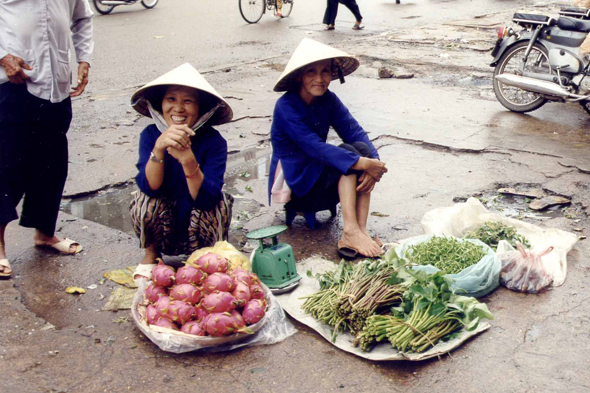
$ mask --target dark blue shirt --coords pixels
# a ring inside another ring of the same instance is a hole
[[[269,184],[269,197],[278,161],[280,160],[285,179],[291,190],[295,195],[300,196],[307,194],[315,183],[326,165],[332,166],[344,174],[358,161],[359,156],[353,153],[326,142],[330,126],[332,126],[344,143],[363,142],[370,147],[373,158],[379,158],[377,151],[369,140],[367,134],[336,95],[328,90],[324,95],[320,97],[311,105],[307,105],[300,97],[299,92],[286,92],[276,103],[273,115],[273,120],[271,128],[271,138],[273,153],[270,169]]]
[[[141,132],[139,146],[139,160],[136,166],[139,172],[136,178],[137,185],[142,192],[152,197],[165,197],[177,203],[177,213],[175,221],[175,228],[182,233],[187,232],[190,218],[190,211],[194,208],[205,211],[212,210],[222,198],[222,188],[227,159],[227,142],[216,130],[206,124],[196,131],[196,135],[192,139],[192,150],[204,176],[204,180],[195,200],[190,194],[182,166],[177,160],[166,152],[164,160],[165,172],[163,182],[160,188],[156,190],[151,190],[145,174],[145,168],[157,139],[161,134],[156,126],[153,124],[148,126]]]

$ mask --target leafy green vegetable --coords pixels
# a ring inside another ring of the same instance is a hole
[[[470,239],[478,239],[495,250],[497,247],[500,240],[507,240],[512,246],[516,248],[518,242],[527,248],[531,248],[527,239],[523,235],[518,234],[515,227],[498,222],[487,222],[477,229],[478,230],[468,232],[464,237]]]
[[[481,246],[468,241],[459,240],[453,237],[434,236],[429,240],[409,247],[405,256],[410,263],[421,265],[432,265],[444,272],[450,274],[458,273],[466,268],[479,262],[487,253]]]

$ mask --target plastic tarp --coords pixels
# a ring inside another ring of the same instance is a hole
[[[449,207],[437,208],[426,213],[421,222],[425,233],[458,237],[462,237],[468,232],[475,229],[490,221],[498,221],[504,224],[514,226],[519,234],[523,235],[529,242],[533,250],[540,252],[552,246],[554,250],[542,258],[548,270],[547,271],[553,278],[553,286],[561,286],[565,280],[567,273],[567,254],[578,240],[578,236],[572,233],[553,228],[542,228],[536,225],[489,212],[477,198],[470,198],[464,203],[459,203]]]
[[[377,361],[408,360],[413,361],[419,361],[443,355],[458,347],[471,338],[489,328],[491,324],[481,321],[476,329],[469,332],[465,331],[460,336],[446,342],[442,342],[422,353],[401,353],[396,350],[387,342],[377,345],[371,352],[364,352],[359,348],[353,346],[354,336],[347,332],[338,335],[335,341],[332,340],[332,329],[328,326],[317,321],[310,315],[305,313],[301,308],[305,300],[301,298],[321,290],[315,278],[307,277],[306,271],[311,270],[315,274],[335,269],[336,265],[332,262],[321,258],[310,258],[297,264],[297,269],[302,278],[300,285],[291,292],[276,296],[282,307],[291,317],[313,329],[329,342],[340,349],[366,359]]]

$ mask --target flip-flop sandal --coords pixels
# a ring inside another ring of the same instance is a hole
[[[335,30],[335,26],[328,26],[323,29],[326,31]]]
[[[339,240],[337,246],[338,244],[338,254],[342,257],[348,259],[353,259],[360,255],[358,251],[358,250],[355,249],[345,244],[341,241]]]
[[[0,277],[11,277],[12,272],[11,267],[9,263],[8,259],[1,259],[0,262],[0,266],[10,269],[10,272],[7,273],[3,271],[1,272],[0,273]]]
[[[72,255],[80,253],[84,248],[77,242],[73,240],[67,238],[59,242],[50,246],[48,245],[37,245],[37,247],[46,248],[50,248],[63,254]],[[73,252],[71,246],[75,246],[75,247]]]
[[[140,279],[141,278],[136,278],[136,276],[141,276],[145,277],[149,280],[148,281],[152,279],[152,271],[155,266],[157,266],[157,264],[139,264],[134,271],[132,276],[135,281]]]
[[[351,28],[354,30],[360,30],[364,29],[364,26],[356,25],[356,24]]]

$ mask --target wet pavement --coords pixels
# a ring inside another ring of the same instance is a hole
[[[267,14],[259,25],[244,27],[233,12],[226,22],[240,27],[210,40],[226,41],[222,56],[218,50],[171,60],[155,53],[178,53],[188,41],[186,36],[173,40],[169,35],[187,28],[187,19],[216,16],[209,3],[189,9],[186,1],[161,3],[149,14],[138,5],[118,10],[110,18],[96,17],[97,51],[90,93],[74,102],[75,119],[70,130],[70,171],[57,233],[79,240],[85,247],[82,255],[64,256],[31,247],[32,232],[12,222],[7,229],[8,254],[14,270],[13,279],[0,281],[0,392],[167,392],[188,389],[204,392],[222,391],[375,392],[407,391],[528,392],[589,392],[590,309],[588,283],[590,272],[588,239],[579,241],[568,256],[568,278],[562,286],[538,295],[519,294],[501,288],[483,299],[495,316],[492,328],[447,356],[418,363],[405,362],[371,363],[340,351],[294,320],[299,332],[281,343],[216,354],[196,353],[178,355],[162,352],[134,327],[128,311],[100,312],[116,284],[102,278],[106,271],[136,265],[142,256],[126,215],[132,191],[139,133],[148,123],[127,106],[134,87],[187,60],[209,70],[205,77],[227,98],[234,111],[234,122],[218,127],[230,149],[225,190],[236,198],[229,241],[248,252],[252,246],[244,236],[247,231],[285,222],[282,206],[268,206],[267,187],[270,150],[269,137],[272,109],[279,95],[271,89],[288,59],[288,53],[304,35],[317,38],[360,56],[362,67],[342,85],[330,85],[366,129],[390,169],[372,195],[370,229],[388,243],[423,233],[420,220],[426,211],[477,196],[492,210],[539,225],[587,235],[590,225],[587,215],[590,166],[588,160],[590,118],[579,105],[553,103],[525,116],[508,112],[497,102],[491,89],[491,56],[483,49],[495,43],[494,25],[509,21],[512,10],[524,6],[543,11],[531,2],[486,2],[485,6],[463,1],[404,2],[396,9],[394,0],[364,5],[366,22],[380,15],[384,22],[371,25],[359,36],[343,28],[326,37],[316,17],[305,14],[277,22]],[[292,245],[297,261],[316,254],[338,262],[335,245],[342,228],[342,218],[319,212],[320,228],[311,231],[300,216],[280,239]],[[509,187],[541,190],[570,198],[572,203],[539,213],[530,211],[523,197],[501,196],[496,190]],[[122,66],[125,56],[105,54],[134,53],[136,45],[144,46],[145,72],[134,72]],[[377,79],[377,69],[388,66],[399,75],[415,74],[412,79]],[[140,23],[135,13],[141,11],[145,28],[142,34],[115,41]],[[302,0],[293,12],[305,9],[321,14],[322,3]],[[67,285],[87,288],[84,295],[65,294]],[[162,32],[159,22],[166,18],[178,27]],[[282,25],[289,25],[282,42],[273,40]],[[209,47],[197,39],[188,53]],[[341,10],[342,26],[351,18],[347,10]],[[174,5],[185,13],[170,14]],[[387,18],[397,18],[394,29]],[[120,71],[108,73],[110,64]]]

